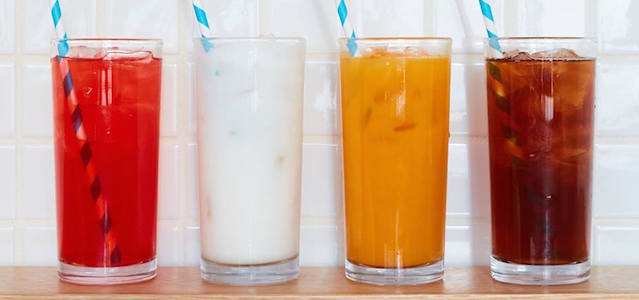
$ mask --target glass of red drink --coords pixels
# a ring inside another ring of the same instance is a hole
[[[161,84],[161,40],[93,39],[70,39],[55,42],[55,56],[51,58],[53,93],[59,275],[62,280],[86,284],[115,284],[142,281],[154,277],[156,272],[156,231],[159,125]],[[68,54],[60,57],[58,50],[68,46]]]
[[[593,148],[594,96],[596,43],[592,40],[580,38],[503,38],[485,40],[490,160],[492,229],[492,247],[491,270],[493,278],[504,282],[522,284],[566,284],[588,280],[590,273],[589,241],[590,235]],[[501,52],[493,51],[490,44],[501,46]]]

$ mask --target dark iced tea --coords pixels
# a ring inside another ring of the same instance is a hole
[[[576,57],[573,52],[567,51],[568,55],[548,57],[543,54],[533,55],[521,53],[500,59],[486,59],[489,127],[493,258],[503,262],[528,265],[561,265],[589,261],[589,250],[593,136],[595,59]]]

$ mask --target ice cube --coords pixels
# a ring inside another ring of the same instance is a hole
[[[550,58],[555,59],[573,59],[580,58],[580,56],[574,51],[570,49],[564,48],[557,48],[559,49],[555,49],[549,50],[536,52],[532,53],[532,57],[536,58],[537,59],[546,59]]]
[[[151,61],[153,56],[151,51],[143,50],[145,49],[133,50],[124,50],[114,47],[105,50],[104,60],[127,59],[133,59],[144,62]]]
[[[362,51],[364,55],[364,56],[372,58],[378,58],[386,56],[389,56],[388,52],[383,48],[377,47],[372,47],[370,48],[366,48],[360,51]]]
[[[517,50],[513,50],[515,51],[509,51],[504,53],[504,59],[521,61],[519,60],[530,60],[534,58],[528,53],[523,51]]]
[[[404,50],[404,55],[408,56],[409,57],[414,57],[427,56],[428,54],[429,53],[425,50],[421,49],[417,47],[407,46]]]
[[[104,57],[105,53],[103,49],[99,48],[93,48],[85,46],[75,46],[71,48],[68,56],[76,58],[100,58]]]

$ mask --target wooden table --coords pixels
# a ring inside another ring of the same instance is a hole
[[[282,285],[255,287],[233,287],[209,284],[200,279],[199,268],[160,268],[156,278],[148,282],[128,285],[112,286],[82,286],[60,282],[57,277],[55,268],[21,267],[0,267],[0,299],[30,299],[41,298],[66,299],[70,298],[95,299],[214,299],[244,298],[263,299],[269,298],[290,299],[328,298],[333,299],[355,298],[380,299],[560,299],[639,299],[639,267],[594,267],[590,282],[574,285],[545,287],[508,285],[492,281],[487,267],[459,268],[448,268],[443,281],[419,286],[397,287],[381,287],[355,283],[344,278],[342,268],[302,268],[299,279]]]

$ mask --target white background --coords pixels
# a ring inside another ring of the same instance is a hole
[[[600,41],[597,77],[596,142],[593,210],[592,255],[595,264],[639,264],[639,95],[639,0],[497,0],[493,8],[500,35],[596,36]],[[52,106],[49,63],[49,40],[54,36],[48,0],[0,0],[0,265],[55,265],[56,259],[54,172],[52,141]],[[406,36],[427,35],[452,36],[454,40],[452,67],[451,120],[446,257],[447,265],[487,264],[490,250],[488,159],[486,134],[485,81],[481,44],[484,31],[477,0],[353,0],[349,2],[355,28],[361,36],[401,35]],[[341,265],[343,258],[341,179],[336,143],[339,139],[336,120],[338,89],[335,40],[341,35],[333,0],[202,0],[217,36],[252,36],[262,34],[281,36],[305,36],[308,40],[304,119],[304,147],[301,254],[302,265]],[[159,197],[158,252],[160,265],[198,265],[199,254],[192,87],[191,38],[197,33],[189,0],[61,0],[64,21],[70,37],[157,37],[165,40]]]

